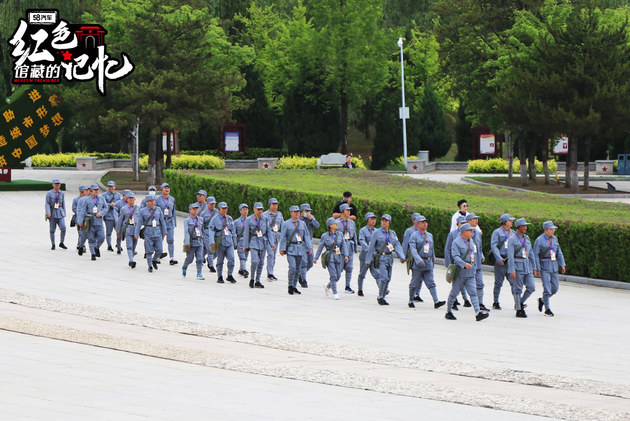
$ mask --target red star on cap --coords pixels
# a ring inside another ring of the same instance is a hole
[[[66,61],[70,61],[72,56],[72,52],[71,54],[67,49],[66,52],[62,53],[65,62]]]

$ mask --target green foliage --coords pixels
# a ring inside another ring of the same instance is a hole
[[[276,169],[317,169],[317,162],[318,158],[316,157],[308,158],[310,157],[303,157],[295,155],[296,156],[289,156],[280,158],[276,165]]]
[[[87,156],[92,157],[96,157],[99,159],[130,159],[130,155],[122,153],[110,153],[88,152],[77,152],[73,153],[53,154],[37,154],[32,156],[32,167],[76,167],[76,157],[83,157]]]
[[[469,173],[508,173],[509,162],[502,158],[496,158],[492,159],[469,160],[467,171]],[[556,172],[557,168],[557,162],[554,160],[549,160],[548,165],[549,171],[552,173]],[[535,162],[536,173],[543,173],[543,163],[536,159]],[[520,165],[519,159],[515,158],[513,162],[513,167],[517,172]],[[526,166],[530,166],[528,162]]]
[[[420,143],[418,150],[428,150],[430,158],[434,160],[445,155],[449,150],[452,143],[452,140],[446,129],[444,118],[444,110],[440,104],[438,96],[431,85],[427,85],[424,90],[420,110],[419,126],[418,130]]]
[[[484,229],[483,249],[489,251],[491,232],[498,224],[499,215],[506,212],[524,217],[532,224],[528,233],[532,241],[542,232],[542,221],[552,219],[559,228],[557,232],[567,263],[569,274],[627,281],[630,264],[623,253],[610,253],[610,244],[614,243],[621,249],[630,246],[630,220],[626,205],[586,201],[533,193],[509,192],[493,188],[444,184],[363,171],[331,170],[314,171],[298,170],[224,172],[218,171],[207,175],[193,174],[167,170],[164,176],[171,186],[180,210],[187,210],[187,204],[195,200],[195,193],[201,188],[212,193],[219,200],[226,201],[233,211],[239,203],[266,202],[269,197],[276,197],[280,203],[279,210],[287,213],[289,206],[309,202],[318,221],[326,221],[342,191],[347,189],[353,192],[354,201],[361,215],[369,211],[379,214],[389,213],[393,219],[391,227],[401,236],[410,223],[409,216],[418,211],[430,220],[429,230],[434,235],[437,255],[441,255],[457,200],[466,197],[476,214],[480,216],[480,226]],[[589,242],[584,242],[584,232],[589,232]],[[365,223],[361,216],[357,221],[360,227]],[[315,234],[320,235],[326,228],[322,227]]]
[[[222,158],[231,160],[238,159],[246,159],[269,158],[278,158],[289,155],[284,149],[264,148],[247,148],[247,152],[246,156],[243,152],[230,152],[220,155]],[[219,156],[219,152],[216,150],[205,150],[201,151],[193,150],[186,150],[179,153],[182,155],[208,155]]]
[[[455,159],[457,161],[466,161],[472,158],[472,125],[468,120],[463,102],[460,101],[457,113],[457,122],[455,128],[456,133],[457,155]]]
[[[201,170],[205,169],[210,170],[223,169],[225,166],[225,161],[219,157],[208,155],[181,155],[181,156],[172,156],[171,168],[175,170],[181,169],[192,170]],[[139,161],[140,169],[146,170],[148,166],[148,156],[143,156]]]

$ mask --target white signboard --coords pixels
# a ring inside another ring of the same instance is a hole
[[[568,147],[569,141],[567,136],[564,136],[560,138],[555,140],[555,144],[553,148],[553,154],[558,155],[564,155],[568,154]]]
[[[495,138],[494,134],[480,134],[480,155],[494,155],[496,152],[496,147]]]
[[[240,150],[239,145],[239,132],[225,132],[225,152],[237,152]]]

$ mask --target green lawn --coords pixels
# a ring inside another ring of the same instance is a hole
[[[466,198],[472,211],[479,214],[487,213],[495,215],[507,212],[518,217],[589,222],[630,224],[630,207],[625,204],[585,201],[581,199],[566,198],[540,193],[526,193],[507,191],[502,189],[464,184],[446,184],[375,172],[355,170],[351,171],[331,169],[327,170],[222,171],[190,171],[209,176],[215,179],[269,188],[278,188],[301,192],[330,194],[341,197],[343,191],[350,190],[356,198],[398,202],[411,208],[419,206],[440,208],[456,210],[456,204],[459,199]]]

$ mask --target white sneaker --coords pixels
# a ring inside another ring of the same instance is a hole
[[[334,300],[339,300],[339,296],[338,294],[334,294],[333,296]]]
[[[205,279],[202,274],[198,274],[197,277],[198,280],[205,280]]]
[[[328,296],[329,294],[330,287],[328,285],[324,285],[325,295]]]

